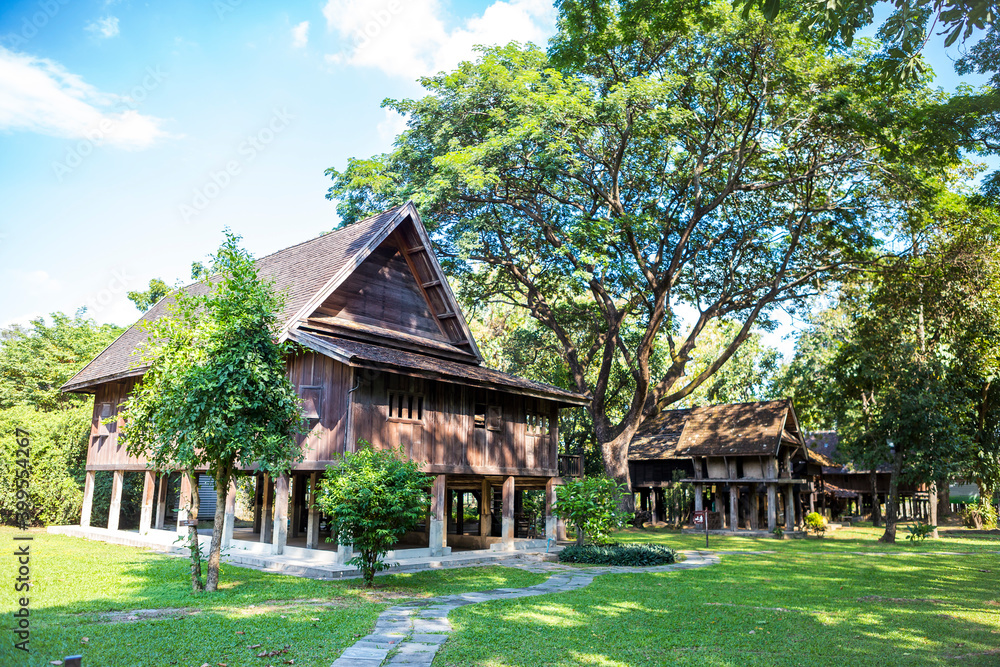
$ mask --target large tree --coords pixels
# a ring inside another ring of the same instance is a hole
[[[152,468],[160,470],[180,469],[189,474],[196,469],[205,469],[215,482],[217,501],[205,588],[212,592],[217,586],[225,506],[231,480],[238,468],[253,467],[272,474],[284,472],[301,454],[294,437],[301,427],[301,409],[295,389],[286,375],[285,357],[292,349],[275,343],[279,326],[276,315],[283,302],[271,283],[259,277],[253,258],[239,246],[239,237],[228,233],[203,281],[203,289],[175,291],[169,315],[148,323],[149,341],[141,352],[142,365],[149,366],[124,407],[122,433],[130,454],[145,456]],[[197,591],[201,584],[197,568],[192,571],[192,585]],[[196,538],[194,526],[190,535],[194,547]],[[191,502],[197,508],[197,496]]]
[[[430,94],[422,99],[385,102],[409,119],[391,154],[351,160],[343,170],[331,169],[333,198],[345,224],[409,198],[418,204],[467,302],[495,299],[526,309],[553,337],[569,370],[569,386],[592,396],[590,413],[608,472],[620,483],[628,482],[627,444],[643,419],[689,395],[718,371],[776,305],[795,302],[821,282],[867,259],[893,216],[880,197],[884,180],[896,176],[898,163],[917,171],[942,155],[930,145],[911,145],[913,111],[928,100],[919,85],[893,90],[883,88],[866,73],[870,52],[831,53],[799,32],[791,21],[768,22],[752,11],[745,20],[724,1],[694,11],[682,3],[645,0],[563,10],[549,53],[515,44],[482,50],[477,61],[420,81]],[[702,373],[685,374],[705,328],[720,318],[738,323],[732,336]],[[626,383],[612,391],[614,368],[624,368]],[[653,357],[660,346],[665,352],[662,366]],[[620,414],[608,407],[624,400]]]

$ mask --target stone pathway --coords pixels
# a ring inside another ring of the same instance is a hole
[[[438,597],[408,602],[391,607],[380,614],[373,632],[345,650],[331,667],[379,667],[383,665],[407,665],[411,667],[429,667],[440,647],[445,643],[452,628],[447,616],[453,609],[475,603],[573,591],[588,586],[598,575],[609,574],[663,572],[696,568],[719,563],[719,558],[714,552],[684,551],[685,560],[676,564],[648,567],[592,567],[580,568],[549,562],[527,563],[518,559],[499,564],[537,573],[554,573],[544,583],[520,589],[507,588]]]

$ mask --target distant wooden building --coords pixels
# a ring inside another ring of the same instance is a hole
[[[409,203],[257,260],[258,272],[287,294],[280,340],[296,341],[303,351],[287,360],[288,373],[302,400],[311,431],[299,439],[305,457],[287,474],[272,480],[249,469],[241,473],[257,477],[254,530],[280,554],[286,543],[286,527],[295,538],[304,532],[306,547],[320,547],[319,517],[312,501],[319,474],[341,453],[353,451],[362,439],[378,447],[401,447],[431,477],[432,509],[424,531],[413,540],[437,554],[451,546],[482,548],[498,542],[510,549],[515,538],[517,501],[523,489],[546,490],[546,532],[555,530],[550,506],[561,474],[558,447],[558,414],[561,407],[586,405],[585,396],[487,368],[431,246],[431,242],[414,206]],[[81,525],[90,526],[95,472],[113,471],[113,496],[108,528],[117,529],[123,473],[138,470],[145,474],[140,531],[164,527],[169,486],[166,473],[156,477],[142,458],[127,456],[114,425],[101,421],[116,414],[145,370],[133,367],[133,352],[146,336],[137,322],[63,386],[64,391],[94,394],[95,400]],[[139,322],[164,316],[169,296],[146,313]],[[479,511],[476,517],[463,517],[463,500],[471,494]],[[233,503],[226,510],[226,540],[232,538]],[[195,291],[206,289],[197,283],[184,289]],[[179,506],[190,490],[181,488]]]
[[[785,531],[794,531],[806,510],[814,505],[817,479],[824,459],[807,449],[790,399],[763,402],[717,405],[665,411],[644,423],[631,441],[628,454],[633,491],[640,495],[642,506],[657,514],[661,489],[674,483],[676,471],[680,471],[681,481],[693,484],[695,491],[695,510],[711,509],[710,528],[733,530],[775,530],[783,513]]]

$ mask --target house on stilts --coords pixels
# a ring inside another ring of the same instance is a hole
[[[302,400],[310,431],[299,438],[304,458],[287,473],[272,479],[249,468],[238,474],[254,480],[253,526],[234,529],[234,502],[226,506],[225,542],[250,539],[269,544],[271,553],[282,554],[289,543],[310,549],[331,548],[313,500],[320,475],[341,453],[353,451],[363,439],[378,447],[403,447],[406,455],[421,464],[432,490],[432,508],[425,524],[402,544],[438,556],[452,549],[512,549],[535,532],[519,521],[520,497],[525,490],[545,491],[545,534],[555,538],[556,522],[551,512],[556,488],[564,475],[581,474],[580,458],[558,454],[558,410],[587,404],[587,396],[487,368],[434,252],[416,208],[409,203],[256,260],[259,273],[287,295],[280,338],[298,343],[301,351],[287,359],[288,374]],[[178,529],[185,518],[186,477],[148,469],[145,459],[128,456],[112,418],[143,375],[132,354],[147,337],[139,323],[165,315],[171,297],[164,298],[68,382],[62,391],[94,394],[93,422],[87,454],[85,492],[81,526],[90,526],[96,474],[113,475],[109,529],[118,530],[124,475],[143,474],[140,533],[171,528],[167,521],[176,521]],[[206,289],[201,283],[184,289]]]

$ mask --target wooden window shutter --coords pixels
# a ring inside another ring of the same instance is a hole
[[[319,420],[322,412],[323,387],[319,385],[313,386],[300,386],[298,392],[302,403],[303,417],[309,420]]]

